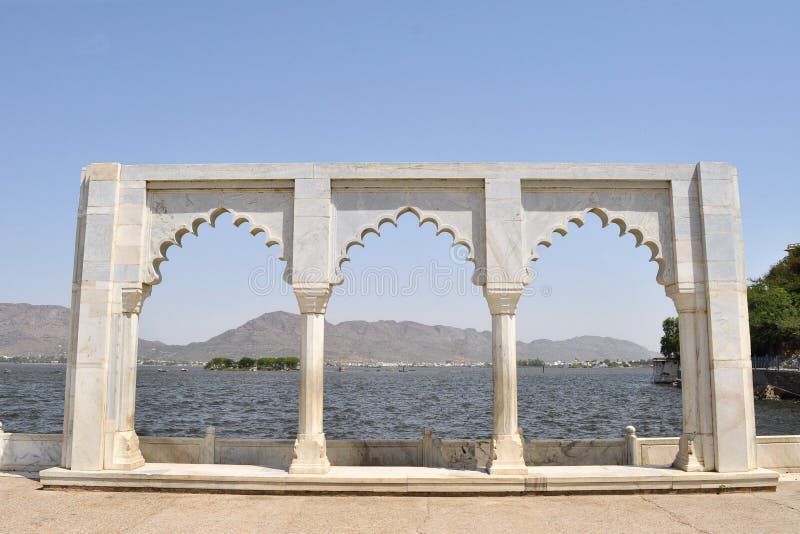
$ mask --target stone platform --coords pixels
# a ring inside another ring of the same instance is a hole
[[[739,489],[773,491],[778,483],[779,473],[763,469],[739,473],[689,472],[667,468],[628,466],[530,466],[526,475],[489,475],[485,471],[414,467],[365,467],[335,466],[325,475],[290,475],[287,470],[256,466],[207,464],[170,464],[148,463],[142,467],[128,471],[81,471],[53,468],[40,471],[41,483],[47,488],[92,488],[259,493],[327,493],[350,492],[380,494],[458,494],[585,493],[714,491]]]

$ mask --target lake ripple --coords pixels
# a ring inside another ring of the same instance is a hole
[[[432,428],[435,436],[446,439],[489,438],[491,434],[492,385],[490,368],[419,368],[407,373],[352,368],[344,372],[325,369],[325,432],[329,439],[419,439],[423,428]],[[298,372],[212,372],[192,367],[187,373],[171,366],[166,373],[149,366],[138,370],[136,428],[140,435],[179,436],[202,436],[206,426],[215,425],[218,437],[237,438],[294,439],[297,426]],[[565,439],[612,438],[621,436],[623,427],[632,423],[640,436],[678,436],[681,428],[680,388],[650,384],[651,369],[556,369],[520,368],[518,374],[519,423],[527,439]],[[0,364],[0,368],[12,370],[10,374],[0,374],[0,418],[7,432],[58,433],[62,431],[65,366]],[[755,401],[758,435],[800,434],[800,402]]]

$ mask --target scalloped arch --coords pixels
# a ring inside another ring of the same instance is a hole
[[[568,223],[575,223],[579,228],[583,226],[587,214],[592,213],[600,219],[603,229],[614,223],[620,228],[619,237],[629,234],[633,235],[636,240],[636,247],[645,246],[652,252],[649,261],[655,262],[658,266],[658,271],[656,277],[657,282],[662,285],[667,285],[671,282],[665,279],[669,270],[662,251],[663,249],[658,239],[648,235],[641,227],[628,225],[622,216],[610,212],[602,208],[594,207],[571,214],[561,222],[549,228],[542,237],[540,237],[534,245],[528,258],[526,265],[532,261],[537,261],[539,257],[537,247],[541,245],[549,248],[552,244],[551,236],[555,233],[565,237],[569,232]]]
[[[159,284],[162,280],[162,275],[160,271],[160,266],[163,262],[168,261],[167,250],[173,246],[182,247],[182,239],[188,234],[198,236],[199,227],[207,222],[213,229],[217,220],[223,213],[231,214],[233,226],[239,227],[246,223],[250,225],[249,233],[254,236],[262,233],[266,236],[264,244],[268,247],[275,245],[279,246],[280,252],[279,259],[285,261],[283,242],[278,238],[273,236],[266,226],[256,225],[251,218],[232,209],[222,207],[213,209],[204,215],[194,218],[189,225],[182,225],[174,232],[174,236],[160,242],[154,251],[156,255],[147,262],[151,269],[146,283],[152,285]]]
[[[368,235],[373,233],[380,236],[380,226],[388,222],[397,228],[398,218],[407,213],[412,213],[419,219],[419,227],[430,221],[436,228],[435,235],[449,234],[453,240],[451,247],[459,245],[464,246],[468,252],[465,259],[475,263],[475,247],[471,240],[463,236],[456,227],[443,223],[440,218],[431,213],[424,213],[421,209],[411,206],[406,206],[397,210],[380,215],[374,223],[360,227],[355,236],[351,238],[346,242],[335,263],[335,284],[344,283],[341,268],[345,262],[350,261],[349,250],[356,245],[364,247],[364,238]]]

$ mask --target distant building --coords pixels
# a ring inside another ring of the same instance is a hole
[[[652,382],[658,384],[662,384],[666,383],[671,384],[680,378],[679,371],[679,361],[675,358],[656,357],[652,359],[653,367],[653,371]]]

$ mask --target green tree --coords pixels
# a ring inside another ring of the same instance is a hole
[[[748,304],[750,325],[751,351],[754,356],[779,356],[783,359],[787,360],[800,355],[800,246],[789,247],[787,255],[780,261],[771,267],[767,274],[760,278],[752,281],[748,289]]]
[[[794,297],[800,296],[800,246],[791,246],[786,256],[776,264],[772,266],[768,272],[761,280],[767,282],[770,287],[779,287],[784,289]],[[795,301],[796,306],[799,303]]]
[[[518,367],[542,367],[546,366],[546,362],[538,358],[533,359],[523,360],[518,360]]]
[[[204,365],[204,369],[211,370],[217,370],[228,369],[236,367],[236,363],[232,359],[220,357],[216,357],[209,361]]]
[[[265,357],[257,360],[256,365],[259,370],[281,370],[288,369],[293,370],[299,367],[300,360],[296,357]]]
[[[783,359],[789,359],[800,353],[800,307],[790,293],[782,287],[771,287],[768,282],[763,279],[759,279],[751,284],[748,290],[748,302],[750,325],[751,349],[753,356],[779,356]]]
[[[785,361],[800,355],[800,246],[790,247],[786,256],[776,264],[762,277],[751,281],[747,291],[752,356],[779,356]],[[661,340],[661,353],[667,357],[680,357],[679,334],[677,318],[668,318],[663,323],[664,334]]]
[[[249,369],[253,368],[256,364],[256,360],[252,358],[246,357],[244,357],[239,360],[237,365],[239,369]]]
[[[274,366],[275,358],[263,357],[265,358],[259,358],[256,363],[258,370],[273,370]]]
[[[281,362],[282,368],[288,369],[295,370],[299,368],[300,360],[298,357],[282,357]]]
[[[663,334],[660,343],[661,350],[660,351],[663,356],[670,358],[680,359],[679,323],[677,318],[673,317],[669,317],[662,322]]]

